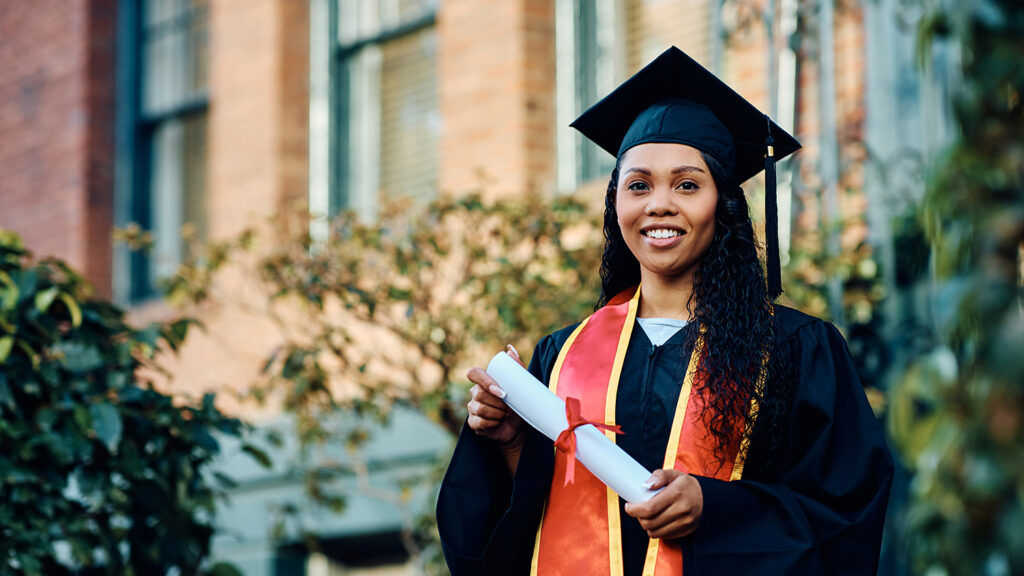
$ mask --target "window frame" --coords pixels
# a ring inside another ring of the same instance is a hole
[[[624,76],[624,36],[621,0],[556,0],[556,113],[558,126],[567,126],[584,111],[613,89]],[[558,188],[561,193],[573,193],[581,184],[607,178],[615,165],[615,158],[575,131],[559,133],[556,143],[558,165]]]
[[[351,165],[351,151],[352,123],[347,112],[351,108],[350,89],[351,81],[344,72],[347,61],[356,57],[366,49],[380,48],[387,43],[428,29],[436,26],[438,7],[437,2],[421,15],[408,21],[381,28],[374,34],[346,43],[341,42],[339,35],[340,0],[328,0],[328,30],[330,47],[328,61],[328,114],[329,132],[328,155],[328,214],[333,216],[344,210],[353,209],[352,175],[357,171]],[[374,212],[362,214],[364,218],[374,218],[376,206],[372,206]],[[376,154],[378,167],[381,160],[378,146],[371,153]]]
[[[175,120],[185,121],[209,111],[209,87],[173,106],[154,112],[144,112],[143,107],[143,95],[145,76],[144,48],[146,40],[146,15],[144,3],[136,0],[119,0],[117,26],[116,98],[118,106],[115,122],[115,162],[114,223],[120,228],[136,222],[144,231],[152,228],[151,212],[153,192],[153,151],[155,137],[161,127]],[[114,302],[130,305],[153,299],[159,296],[151,275],[153,259],[143,251],[119,244],[114,246],[113,287]],[[182,19],[186,28],[191,21],[192,13],[190,9]]]

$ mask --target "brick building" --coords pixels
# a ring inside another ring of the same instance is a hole
[[[173,269],[185,249],[180,227],[188,223],[201,239],[226,238],[246,225],[298,203],[319,214],[351,209],[372,220],[383,198],[407,195],[422,198],[481,187],[494,198],[536,190],[552,195],[603,184],[613,161],[567,128],[574,116],[673,43],[713,70],[799,138],[806,146],[797,159],[779,166],[783,248],[791,225],[813,225],[836,207],[837,188],[874,189],[871,233],[885,270],[894,269],[886,183],[856,168],[858,154],[885,157],[901,149],[929,151],[942,141],[949,122],[934,122],[947,80],[921,81],[913,74],[912,26],[902,25],[901,3],[776,0],[768,10],[762,0],[443,0],[13,0],[0,9],[0,226],[20,233],[34,254],[63,257],[90,279],[99,294],[129,307],[140,317],[167,314],[156,297],[155,280]],[[273,341],[270,328],[258,320],[224,312],[206,319],[211,333],[194,338],[174,366],[177,385],[188,391],[247,382]],[[154,250],[148,258],[112,244],[111,226],[138,222],[153,234]]]
[[[245,224],[298,201],[328,212],[351,207],[371,217],[382,196],[427,196],[479,187],[482,175],[492,194],[518,194],[526,189],[563,193],[606,175],[611,161],[568,129],[567,121],[667,46],[674,43],[719,72],[751,100],[792,125],[810,150],[816,148],[818,77],[813,61],[785,79],[770,75],[764,26],[749,19],[757,7],[738,1],[724,19],[713,14],[708,1],[678,0],[673,2],[520,0],[485,6],[467,0],[390,2],[178,0],[141,2],[48,0],[9,3],[0,14],[5,74],[0,89],[4,104],[0,224],[21,233],[36,254],[61,256],[86,273],[100,294],[133,306],[154,297],[154,281],[181,259],[180,225],[189,222],[203,238],[226,237]],[[836,18],[837,122],[841,133],[858,134],[864,126],[864,16],[855,10]],[[148,259],[115,250],[110,240],[110,226],[137,222],[153,232],[156,253]],[[783,45],[777,32],[770,42]]]
[[[0,146],[0,226],[18,231],[36,254],[60,256],[85,272],[100,293],[109,295],[112,278],[110,231],[113,220],[113,206],[116,21],[116,0],[83,3],[53,2],[11,2],[0,8]]]

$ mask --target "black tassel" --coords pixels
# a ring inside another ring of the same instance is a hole
[[[776,187],[776,172],[773,146],[774,142],[771,132],[771,120],[766,116],[768,131],[766,142],[767,151],[765,157],[765,177],[766,195],[765,202],[766,226],[766,261],[767,289],[769,297],[774,301],[783,292],[781,284],[781,269],[779,249],[777,192]]]

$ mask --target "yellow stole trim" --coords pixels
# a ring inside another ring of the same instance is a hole
[[[634,295],[630,301],[626,319],[619,340],[616,350],[616,355],[609,381],[606,400],[605,422],[612,425],[616,425],[616,409],[617,393],[623,364],[637,314],[640,300],[641,286],[638,286]],[[621,520],[619,506],[619,497],[610,487],[606,487],[606,492],[609,526],[609,545],[610,575],[615,576],[620,576],[624,574],[621,530]],[[604,433],[612,442],[616,442],[616,434],[605,429]]]

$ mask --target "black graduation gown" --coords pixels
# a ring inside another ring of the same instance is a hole
[[[789,342],[796,377],[783,438],[771,469],[756,480],[728,482],[697,476],[704,498],[702,519],[694,534],[682,540],[686,576],[729,574],[785,575],[804,574],[851,575],[875,574],[892,473],[892,460],[851,361],[845,341],[833,325],[779,305],[776,309],[778,333]],[[527,432],[516,474],[511,478],[496,447],[464,426],[441,487],[437,507],[437,523],[446,559],[453,576],[473,575],[528,574],[536,530],[553,472],[553,443],[532,429]],[[635,325],[624,362],[616,403],[616,420],[626,434],[616,437],[619,445],[649,470],[661,469],[686,360],[682,330],[660,347],[653,347],[643,330]],[[625,576],[640,576],[648,540],[638,522],[621,511]],[[567,327],[539,341],[528,369],[546,384],[558,353],[574,327]]]

